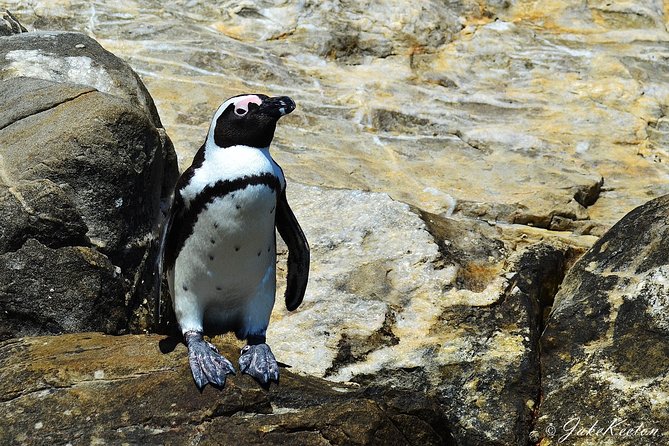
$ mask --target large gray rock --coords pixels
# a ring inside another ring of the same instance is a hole
[[[62,83],[74,83],[83,85],[127,100],[140,109],[149,117],[156,128],[163,128],[153,101],[141,80],[128,64],[102,47],[99,43],[84,34],[74,32],[50,31],[48,32],[33,32],[11,35],[3,38],[0,47],[0,81],[16,77],[32,77]]]
[[[145,329],[152,325],[154,304],[150,300],[157,249],[152,240],[161,217],[161,210],[170,195],[178,173],[173,147],[161,126],[153,102],[136,74],[122,61],[103,49],[92,39],[76,33],[27,33],[0,37],[0,102],[11,105],[0,110],[0,209],[4,210],[0,218],[3,229],[0,239],[0,253],[17,251],[32,237],[48,247],[78,246],[95,248],[109,259],[119,274],[119,280],[109,282],[110,293],[120,298],[130,319],[124,328]],[[29,334],[30,321],[25,321],[21,334]],[[64,331],[75,331],[74,325],[64,324]],[[35,321],[33,334],[43,333]],[[35,298],[26,291],[24,299]]]
[[[447,422],[434,401],[421,394],[395,391],[378,394],[350,385],[336,384],[282,370],[281,384],[266,391],[247,375],[230,377],[222,391],[208,386],[202,393],[197,390],[189,370],[186,349],[181,343],[170,353],[160,353],[160,336],[105,336],[95,333],[16,339],[0,343],[0,409],[3,419],[0,429],[0,443],[28,445],[63,444],[110,444],[179,445],[191,443],[202,445],[240,444],[257,445],[452,445]],[[234,345],[215,343],[227,357],[236,359],[239,351]]]
[[[137,256],[136,247],[151,230],[159,214],[163,175],[166,167],[164,149],[159,133],[143,111],[130,105],[127,101],[89,88],[28,78],[14,78],[0,83],[0,99],[11,100],[16,90],[32,89],[32,93],[25,98],[25,106],[31,108],[0,130],[4,174],[7,182],[14,183],[47,179],[61,187],[71,198],[81,213],[88,227],[88,235],[92,242],[124,267],[134,261],[127,256]],[[52,98],[66,94],[62,101],[54,104]]]
[[[569,444],[574,445],[609,444],[622,445],[652,445],[669,444],[669,377],[667,373],[669,360],[669,196],[664,196],[633,210],[601,238],[569,271],[555,300],[555,305],[542,338],[542,398],[534,440],[541,439],[541,445]]]

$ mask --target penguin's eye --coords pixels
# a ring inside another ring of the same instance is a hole
[[[234,111],[234,113],[238,116],[243,116],[247,114],[247,110],[242,108],[236,108]]]

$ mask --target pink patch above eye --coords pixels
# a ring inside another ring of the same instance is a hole
[[[238,114],[242,114],[248,111],[248,107],[251,103],[259,105],[263,102],[258,96],[253,95],[249,95],[241,98],[233,104],[236,111],[244,111],[241,113],[237,112]]]

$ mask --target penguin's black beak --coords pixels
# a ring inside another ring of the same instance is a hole
[[[262,113],[277,119],[292,112],[296,107],[295,102],[290,98],[286,96],[279,97],[273,97],[265,99],[260,106],[258,111]]]

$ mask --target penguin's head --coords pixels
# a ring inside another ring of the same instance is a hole
[[[264,148],[269,146],[273,138],[278,119],[292,112],[296,106],[294,101],[287,96],[275,97],[270,97],[260,94],[246,94],[233,97],[224,102],[218,109],[213,118],[208,137],[208,141],[212,142],[217,146],[223,148],[238,145],[244,145],[257,148]]]

